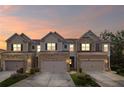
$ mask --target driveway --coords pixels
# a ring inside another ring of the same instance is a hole
[[[44,73],[38,73],[33,76],[19,82],[11,86],[12,87],[71,87],[75,86],[74,83],[71,78],[69,74],[70,73],[50,73],[46,72]]]
[[[88,74],[96,80],[98,84],[104,87],[124,87],[124,77],[116,74],[112,72],[87,72]]]
[[[13,71],[3,71],[1,72],[0,73],[0,82],[8,78],[9,77],[11,77],[9,76],[15,72]]]

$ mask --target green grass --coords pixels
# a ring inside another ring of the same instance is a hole
[[[15,83],[28,77],[28,75],[24,74],[15,74],[13,75],[12,75],[8,78],[5,80],[1,82],[0,83],[0,87],[6,87],[11,85]]]
[[[77,87],[100,87],[90,76],[83,73],[79,74],[75,73],[77,74],[71,74],[71,76],[74,82]]]

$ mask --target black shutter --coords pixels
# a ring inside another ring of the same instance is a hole
[[[81,42],[79,45],[80,45],[79,49],[80,47],[79,51],[83,51],[82,50]]]
[[[90,45],[90,51],[92,51],[92,44],[88,44]]]
[[[57,50],[57,42],[55,46],[56,48],[55,49]]]
[[[21,43],[21,51],[23,51],[23,45]]]
[[[45,50],[47,50],[47,43],[45,43]]]
[[[11,51],[13,51],[13,44],[11,44]]]

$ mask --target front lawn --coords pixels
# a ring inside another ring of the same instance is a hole
[[[76,74],[70,74],[72,78],[72,79],[77,87],[100,87],[90,76],[84,73],[79,73],[81,74],[77,73],[74,73]]]
[[[0,87],[6,87],[11,85],[15,83],[28,77],[28,75],[26,74],[14,74],[12,75],[8,78],[5,80],[1,82],[0,83]]]

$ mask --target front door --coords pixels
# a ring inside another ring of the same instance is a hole
[[[71,56],[70,59],[71,59],[70,70],[74,70],[74,59],[75,61],[74,56]]]

